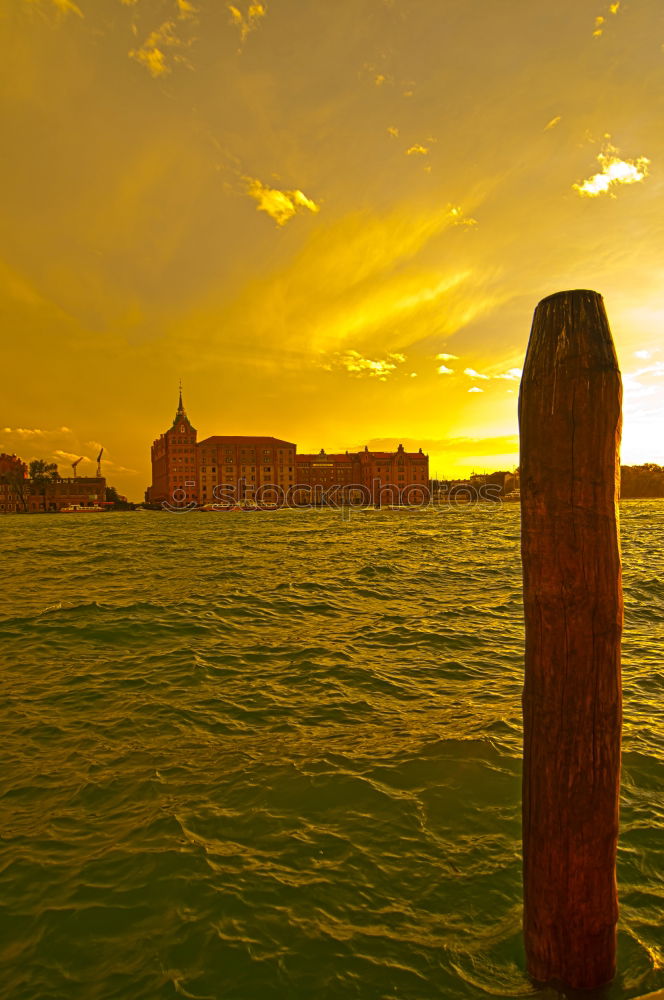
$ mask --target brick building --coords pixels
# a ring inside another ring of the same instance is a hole
[[[372,502],[386,504],[397,503],[407,503],[420,504],[429,499],[429,465],[428,456],[423,453],[421,448],[415,453],[405,451],[400,443],[395,452],[370,452],[367,446],[358,456],[363,485],[369,492]]]
[[[180,390],[178,407],[171,427],[153,442],[151,449],[152,473],[152,483],[145,493],[146,502],[153,504],[160,504],[165,501],[172,503],[174,498],[184,502],[196,501],[198,497],[197,488],[197,432],[190,422],[185,411]]]
[[[145,494],[146,502],[155,505],[167,504],[183,507],[198,503],[202,504],[247,499],[307,504],[321,502],[322,495],[334,493],[337,501],[377,503],[420,503],[428,497],[428,457],[420,451],[415,453],[406,452],[401,444],[395,452],[370,452],[367,447],[360,453],[327,454],[323,449],[317,454],[297,455],[295,443],[269,436],[236,436],[214,435],[200,441],[185,412],[180,391],[178,406],[172,426],[155,440],[151,448],[152,482]]]
[[[28,481],[28,490],[26,498],[26,510],[31,513],[48,512],[59,512],[62,508],[74,505],[82,507],[103,507],[105,503],[106,491],[106,479],[102,477],[82,477],[74,476],[65,478],[57,478],[40,482]]]
[[[105,505],[106,481],[104,477],[82,477],[76,476],[65,478],[57,477],[36,481],[28,478],[28,469],[25,463],[15,455],[1,454],[0,459],[0,514],[13,513],[59,512],[63,507],[74,505],[85,507]]]
[[[356,500],[357,486],[362,486],[358,479],[359,467],[356,460],[357,456],[351,453],[335,454],[328,454],[322,449],[318,454],[302,454],[296,456],[297,478],[298,488],[293,499],[297,503],[320,503],[323,495],[336,498],[338,502],[346,501],[351,502]]]
[[[27,467],[24,462],[14,454],[10,455],[3,452],[0,456],[0,513],[19,513],[25,510],[26,495],[28,490]]]
[[[424,455],[421,449],[416,453],[406,452],[401,443],[395,452],[370,452],[367,445],[363,452],[327,455],[323,450],[316,455],[297,455],[298,484],[310,487],[315,498],[324,492],[335,491],[338,498],[354,502],[361,498],[368,503],[398,504],[403,503],[421,503],[429,497],[429,479],[428,456]]]
[[[252,499],[256,497],[267,502],[284,498],[295,484],[296,458],[296,444],[272,437],[248,436],[224,436],[214,435],[198,443],[198,468],[199,498],[202,503],[238,499]],[[277,486],[277,490],[268,489]]]

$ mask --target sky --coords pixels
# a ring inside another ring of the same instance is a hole
[[[658,0],[234,0],[0,0],[0,104],[2,112],[0,294],[3,316],[0,451],[58,462],[63,472],[80,456],[79,474],[92,474],[102,444],[104,475],[131,499],[140,499],[150,480],[150,445],[173,421],[181,378],[187,413],[200,434],[262,434],[294,441],[301,452],[403,446],[430,454],[430,473],[446,479],[518,464],[518,385],[534,309],[541,297],[568,288],[591,288],[603,294],[625,382],[622,463],[664,462],[664,8]]]

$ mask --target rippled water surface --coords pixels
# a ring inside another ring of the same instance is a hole
[[[363,1000],[512,997],[535,993],[524,974],[520,924],[520,700],[523,637],[517,505],[454,509],[356,512],[346,521],[335,512],[289,511],[246,515],[130,513],[82,517],[4,517],[0,522],[3,557],[0,812],[3,839],[0,856],[1,1000],[160,1000],[177,996],[237,1000]],[[622,503],[626,609],[624,652],[625,718],[620,884],[619,978],[603,996],[618,1000],[664,987],[664,725],[663,684],[664,501]]]

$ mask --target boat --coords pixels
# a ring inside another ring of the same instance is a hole
[[[104,508],[97,505],[86,506],[77,504],[72,504],[61,508],[59,512],[62,513],[93,513],[104,512]]]
[[[233,504],[209,503],[201,506],[197,509],[202,512],[213,512],[222,513],[241,512],[245,513],[258,512],[264,509],[272,509],[270,508],[265,508],[251,501],[241,501]]]

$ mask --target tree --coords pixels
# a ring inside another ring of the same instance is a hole
[[[28,482],[26,478],[27,468],[24,463],[18,462],[16,466],[8,471],[0,477],[0,482],[4,483],[9,485],[11,492],[19,502],[25,512],[27,509],[27,490]]]
[[[47,491],[49,483],[57,480],[59,476],[57,464],[53,463],[48,463],[41,459],[31,461],[29,465],[29,476],[32,483],[43,498],[44,506],[44,510],[46,510],[46,501]]]

